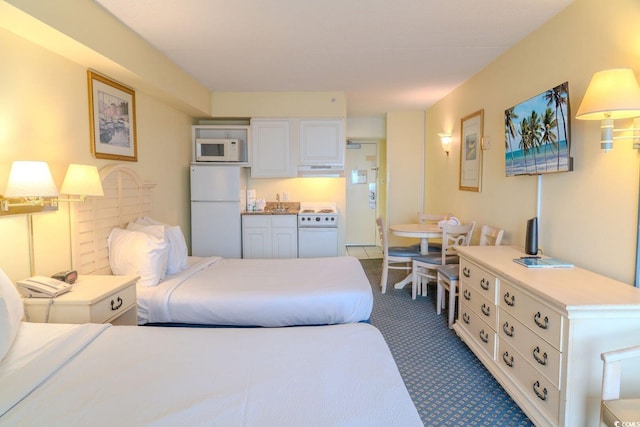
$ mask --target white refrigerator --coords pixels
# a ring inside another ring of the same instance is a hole
[[[242,206],[246,205],[246,173],[243,167],[211,164],[191,164],[190,169],[191,195],[191,247],[193,256],[221,256],[225,258],[241,258],[241,214]]]

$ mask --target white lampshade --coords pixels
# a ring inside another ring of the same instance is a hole
[[[443,149],[447,154],[448,156],[450,149],[451,139],[451,135],[447,133],[439,133],[438,135],[440,138],[441,144]]]
[[[12,164],[4,196],[12,198],[25,197],[58,197],[58,190],[53,179],[47,163],[38,161],[14,161]]]
[[[97,168],[98,167],[87,165],[70,164],[64,179],[61,189],[62,194],[86,196],[103,196],[104,194],[100,178]]]
[[[632,70],[624,68],[600,71],[594,74],[590,82],[584,97],[576,115],[576,119],[588,120],[621,119],[640,116],[640,88]]]

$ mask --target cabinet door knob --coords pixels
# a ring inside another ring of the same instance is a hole
[[[543,322],[540,321],[540,320],[542,316],[540,312],[537,312],[534,316],[534,321],[539,328],[544,329],[548,329],[549,323],[549,319],[545,315]]]
[[[122,307],[123,303],[123,302],[122,298],[118,296],[116,300],[117,301],[111,300],[111,309],[112,311],[116,311]]]
[[[539,381],[536,381],[533,385],[533,390],[537,396],[537,397],[543,401],[547,401],[547,393],[548,393],[546,388],[543,388],[540,392],[540,385]]]
[[[510,306],[514,306],[515,304],[515,296],[510,296],[509,292],[506,292],[503,297],[504,300],[506,304]]]

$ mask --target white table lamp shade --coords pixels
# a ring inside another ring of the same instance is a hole
[[[57,197],[59,193],[54,181],[47,163],[38,161],[14,161],[12,164],[4,196],[13,198],[24,197]]]
[[[584,97],[576,115],[576,119],[588,120],[621,119],[640,116],[640,88],[632,70],[625,68],[600,71],[594,74],[590,82]]]
[[[70,164],[66,174],[60,191],[62,194],[88,196],[103,196],[104,194],[100,178],[97,168],[98,167],[87,165]]]

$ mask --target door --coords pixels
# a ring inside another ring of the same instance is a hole
[[[190,169],[191,171],[191,201],[240,201],[240,184],[241,176],[240,167],[232,166],[210,165],[192,165]]]
[[[376,142],[356,143],[347,144],[345,167],[346,187],[346,245],[376,246],[376,216],[378,200],[378,169],[377,146]]]
[[[191,202],[191,233],[192,255],[204,257],[209,256],[221,256],[225,258],[241,258],[241,227],[240,202],[205,202]]]

